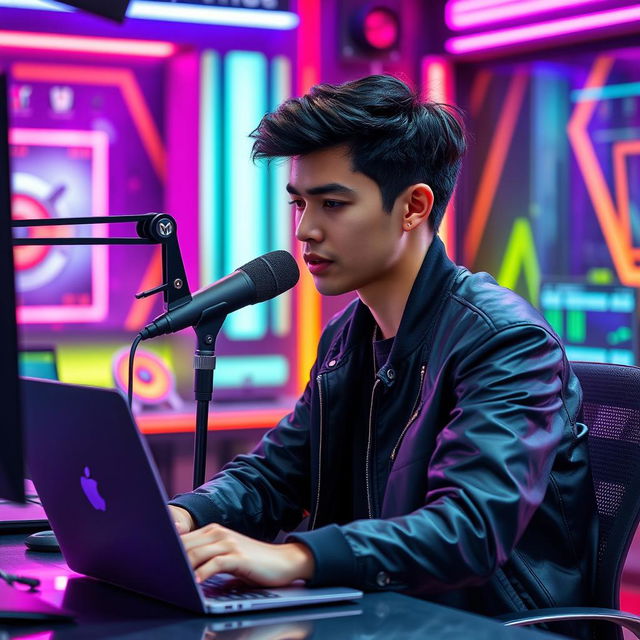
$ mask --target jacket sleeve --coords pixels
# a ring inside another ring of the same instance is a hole
[[[275,427],[266,433],[259,444],[251,453],[237,456],[209,481],[194,491],[176,496],[169,504],[184,508],[190,513],[199,527],[215,522],[252,537],[264,540],[272,540],[281,529],[290,530],[296,527],[301,521],[309,499],[309,445],[310,389],[308,384],[293,411],[282,419]]]
[[[313,584],[341,583],[368,590],[386,589],[409,590],[426,595],[484,582],[507,560],[545,494],[557,449],[565,429],[572,419],[563,404],[563,379],[569,372],[564,352],[555,338],[543,328],[535,325],[520,325],[495,332],[469,352],[458,357],[451,378],[454,407],[445,426],[438,434],[434,451],[424,471],[428,476],[428,487],[423,506],[412,513],[389,519],[358,520],[343,526],[331,525],[288,537],[308,545],[317,561]]]

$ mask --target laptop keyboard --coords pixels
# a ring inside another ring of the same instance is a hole
[[[240,581],[225,579],[217,576],[213,576],[199,584],[206,598],[218,601],[244,600],[253,599],[277,598],[282,595],[262,589],[252,587]]]

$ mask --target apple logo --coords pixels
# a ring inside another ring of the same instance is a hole
[[[90,471],[89,467],[84,467],[84,476],[81,476],[80,483],[84,493],[93,507],[97,510],[106,511],[106,504],[104,498],[99,493],[96,480],[90,477]]]

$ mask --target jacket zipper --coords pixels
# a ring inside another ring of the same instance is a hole
[[[366,487],[369,519],[373,518],[370,483],[370,456],[372,440],[372,426],[373,410],[375,391],[381,379],[377,378],[376,379],[372,390],[371,399],[369,421],[369,426],[367,448],[365,469],[366,479]]]
[[[322,375],[318,375],[316,379],[318,387],[319,397],[319,442],[318,475],[317,489],[315,509],[313,521],[310,529],[314,529],[318,513],[320,497],[321,470],[322,460],[323,423],[323,404],[322,381]]]
[[[421,365],[420,382],[418,391],[418,395],[414,404],[414,411],[402,431],[392,451],[390,458],[391,462],[395,461],[400,445],[408,429],[416,418],[422,406],[423,405],[419,402],[425,373],[426,369],[426,365]]]

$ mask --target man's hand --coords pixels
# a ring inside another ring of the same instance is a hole
[[[211,524],[182,535],[182,541],[199,582],[217,573],[228,573],[255,585],[276,587],[288,585],[298,579],[308,579],[312,577],[314,569],[314,561],[311,551],[301,543],[273,544],[260,542],[217,524]]]
[[[189,512],[182,508],[172,505],[168,505],[169,510],[173,519],[174,523],[179,534],[185,534],[195,529],[195,523]]]

